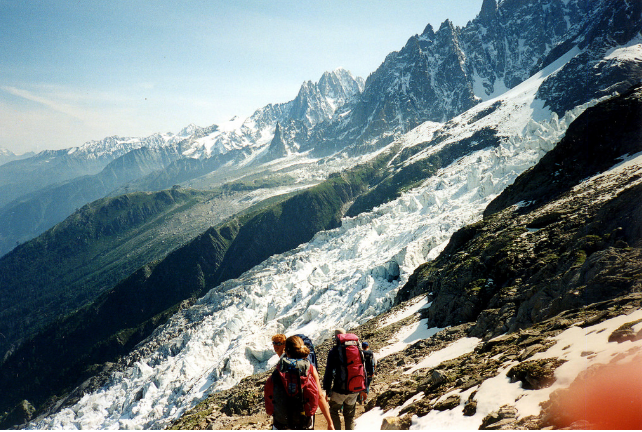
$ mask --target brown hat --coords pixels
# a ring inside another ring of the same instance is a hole
[[[346,332],[346,330],[342,328],[338,328],[336,329],[335,330],[335,336],[338,336],[340,334],[345,334]]]

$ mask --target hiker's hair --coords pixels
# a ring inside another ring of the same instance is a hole
[[[275,334],[277,335],[272,336],[272,342],[284,343],[286,340],[286,336],[283,334]]]
[[[305,345],[302,339],[298,336],[291,336],[286,339],[285,345],[285,353],[289,358],[298,359],[306,358],[310,352],[309,348]]]

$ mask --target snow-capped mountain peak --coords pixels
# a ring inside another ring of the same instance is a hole
[[[363,80],[354,78],[351,73],[344,69],[338,68],[331,72],[325,72],[317,83],[313,83],[310,81],[303,83],[298,95],[292,102],[292,107],[290,113],[290,118],[303,121],[308,128],[312,127],[322,121],[331,119],[336,109],[349,101],[363,90]]]
[[[270,104],[256,111],[248,118],[242,121],[236,118],[219,127],[206,136],[191,141],[186,147],[184,155],[188,157],[198,158],[209,157],[219,154],[226,154],[235,150],[240,152],[239,159],[244,159],[248,153],[253,153],[269,145],[274,136],[275,128],[278,122],[284,127],[292,122],[300,122],[299,128],[304,128],[303,134],[321,122],[332,119],[337,110],[349,102],[362,91],[364,83],[363,78],[356,78],[347,70],[339,68],[331,72],[325,72],[318,82],[307,81],[302,84],[296,97],[292,101],[279,104]]]
[[[192,123],[184,128],[177,134],[179,137],[186,138],[192,135],[201,128],[198,127],[198,126]]]

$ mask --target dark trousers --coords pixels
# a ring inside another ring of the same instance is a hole
[[[345,423],[345,430],[354,430],[354,420],[356,408],[356,404],[358,393],[347,394],[343,394],[333,391],[329,404],[331,416],[335,430],[341,430],[341,424],[340,411],[343,406],[343,415]]]

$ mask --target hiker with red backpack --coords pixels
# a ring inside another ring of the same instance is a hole
[[[364,358],[358,337],[354,334],[346,333],[344,329],[336,329],[335,334],[335,346],[329,351],[323,382],[323,387],[329,396],[330,413],[335,430],[341,429],[340,409],[343,409],[343,415],[345,423],[345,429],[354,429],[354,421],[357,399],[360,393],[365,392],[367,379],[364,364]]]
[[[279,430],[286,429],[294,430],[313,429],[316,410],[320,408],[328,424],[330,430],[334,430],[327,401],[321,387],[318,373],[315,366],[308,359],[310,351],[300,336],[289,336],[285,342],[285,349],[273,373],[267,380],[264,391],[265,404],[267,413],[273,417],[273,429]]]

